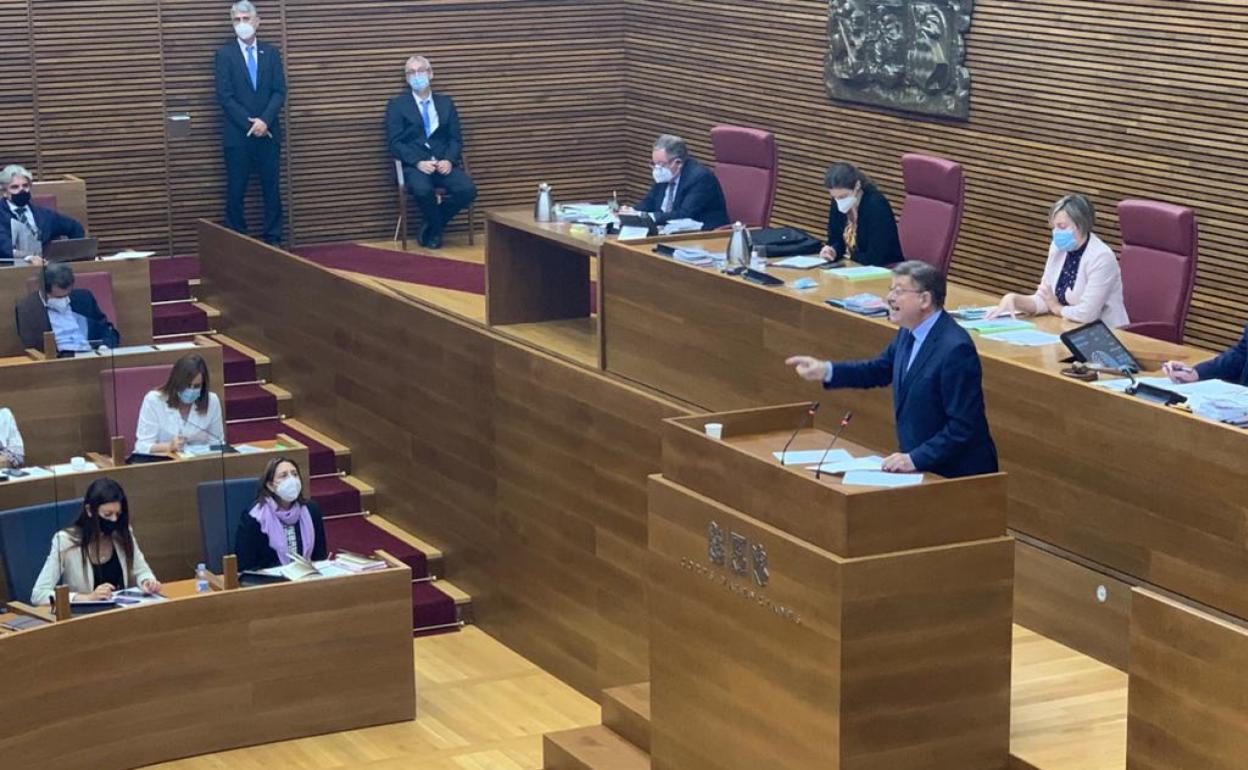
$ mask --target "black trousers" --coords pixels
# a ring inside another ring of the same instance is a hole
[[[264,206],[264,216],[261,236],[267,243],[278,244],[282,238],[282,217],[283,213],[280,186],[280,142],[269,138],[247,138],[242,146],[228,146],[224,148],[224,156],[227,180],[226,203],[226,225],[230,229],[244,234],[248,233],[244,210],[244,204],[248,185],[253,174],[258,174],[260,182]]]
[[[443,175],[436,173],[426,174],[411,166],[405,166],[404,178],[410,195],[422,212],[424,221],[429,227],[430,235],[440,235],[448,222],[457,214],[474,201],[477,195],[477,189],[471,177],[459,167],[453,167],[449,174]],[[439,205],[435,192],[439,188],[443,189],[446,194]]]

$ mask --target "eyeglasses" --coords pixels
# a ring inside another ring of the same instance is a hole
[[[918,294],[925,293],[925,290],[905,288],[895,286],[891,286],[888,291],[887,296],[892,296],[903,293],[914,293]]]

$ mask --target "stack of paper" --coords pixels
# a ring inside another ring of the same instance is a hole
[[[773,452],[773,456],[784,465],[809,465],[813,463],[818,463],[822,460],[829,463],[846,461],[852,459],[850,453],[843,449],[834,449],[828,452],[825,460],[825,449],[817,450],[789,450],[785,452]]]
[[[1030,329],[1034,328],[1034,323],[1025,320],[1003,317],[1001,318],[959,321],[960,325],[968,331],[985,335],[1017,330]]]
[[[385,569],[389,566],[384,560],[372,558],[346,551],[339,551],[333,560],[334,565],[353,573]]]
[[[710,267],[726,259],[726,255],[721,252],[712,252],[700,247],[676,248],[672,256],[677,261],[699,267]]]
[[[888,268],[871,266],[857,266],[853,267],[834,268],[826,270],[825,274],[851,281],[873,280],[891,276],[891,272]]]
[[[817,470],[822,474],[838,474],[856,471],[881,471],[883,459],[877,455],[859,458],[850,458],[844,461],[828,462],[818,466],[810,466],[810,470]]]
[[[703,230],[703,223],[692,219],[684,218],[682,219],[671,219],[660,228],[660,233],[664,235],[686,232],[695,232]]]
[[[842,484],[848,486],[871,486],[891,488],[902,487],[921,484],[924,475],[920,473],[893,473],[878,471],[850,471],[843,476]]]
[[[884,299],[876,295],[867,293],[861,293],[842,299],[828,299],[827,303],[837,307],[866,316],[884,316],[888,314],[889,310],[888,306]]]
[[[984,339],[1007,343],[1016,346],[1031,347],[1036,347],[1056,344],[1060,342],[1060,336],[1031,329],[1020,329],[1001,332],[991,333],[979,332]]]
[[[806,269],[820,266],[828,263],[825,258],[817,256],[793,256],[770,263],[775,267],[782,267],[800,269]]]

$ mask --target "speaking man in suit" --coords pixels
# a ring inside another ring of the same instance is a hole
[[[42,264],[43,250],[51,241],[60,238],[84,238],[84,229],[78,221],[51,209],[33,205],[31,201],[31,184],[34,177],[21,165],[9,165],[0,172],[0,187],[3,191],[4,204],[0,206],[0,266],[16,263]]]
[[[274,45],[256,40],[261,18],[252,2],[234,2],[230,13],[236,39],[218,49],[214,58],[215,91],[223,112],[222,128],[223,148],[227,179],[226,202],[226,226],[238,232],[247,233],[244,204],[248,184],[253,173],[259,175],[264,205],[262,237],[267,243],[279,245],[282,237],[282,208],[279,169],[281,135],[279,117],[286,95],[286,84],[280,51]]]
[[[724,194],[715,174],[690,155],[686,144],[681,138],[664,134],[656,140],[652,150],[652,175],[655,182],[643,200],[635,206],[635,210],[651,214],[657,224],[661,225],[673,219],[691,219],[702,223],[703,230],[713,230],[729,223]]]
[[[803,379],[822,382],[825,388],[868,388],[892,385],[899,451],[884,458],[884,470],[896,472],[929,471],[949,478],[996,472],[998,468],[997,454],[986,419],[980,359],[969,334],[942,310],[946,294],[946,280],[937,268],[920,261],[908,261],[895,265],[888,300],[890,320],[902,327],[882,354],[873,360],[834,363],[807,356],[795,356],[785,360]]]
[[[451,97],[432,91],[433,67],[427,58],[417,55],[408,59],[405,65],[406,88],[387,103],[385,125],[388,148],[392,157],[402,162],[405,186],[423,213],[423,224],[418,240],[423,247],[438,249],[442,246],[443,230],[453,217],[475,200],[477,193],[475,184],[464,168],[462,155],[463,137],[457,110]],[[435,191],[440,188],[445,193],[439,201]]]

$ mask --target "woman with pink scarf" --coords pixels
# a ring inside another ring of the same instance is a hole
[[[294,462],[286,458],[276,458],[269,462],[259,483],[256,501],[250,510],[242,516],[237,530],[235,550],[240,570],[254,570],[288,564],[291,560],[290,553],[297,553],[309,560],[322,560],[328,557],[322,516],[318,504],[306,497],[300,470]]]

